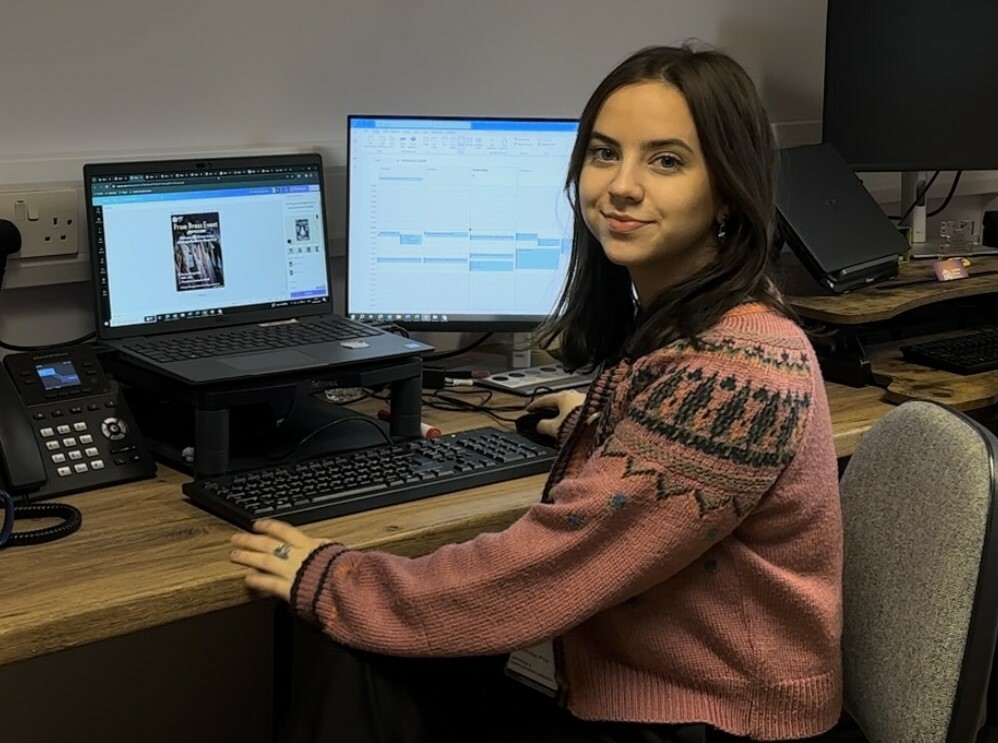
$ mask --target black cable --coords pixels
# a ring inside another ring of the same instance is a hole
[[[6,544],[13,530],[14,516],[14,505],[12,497],[4,490],[0,488],[0,498],[4,511],[4,519],[0,531],[0,549]]]
[[[4,341],[0,341],[0,347],[11,351],[20,352],[29,352],[53,350],[69,347],[86,342],[96,337],[96,332],[91,332],[86,335],[73,340],[51,344],[47,344],[36,346],[22,346],[8,343]]]
[[[501,412],[511,412],[522,409],[522,406],[497,406],[491,407],[486,404],[493,398],[493,392],[488,390],[475,390],[459,391],[451,389],[445,390],[441,389],[433,392],[428,396],[423,397],[422,404],[426,407],[438,410],[447,411],[483,413],[496,420],[508,423],[512,421],[497,414]],[[478,400],[474,401],[463,399],[472,396],[483,396]]]
[[[0,501],[5,512],[3,526],[0,530],[0,548],[33,545],[54,541],[70,535],[78,530],[82,523],[82,514],[78,509],[70,505],[58,503],[51,503],[14,506],[12,497],[5,491],[0,488]],[[14,519],[48,519],[57,518],[62,520],[56,525],[25,531],[13,531]]]
[[[396,324],[385,325],[380,328],[389,332],[407,338],[411,337],[408,331],[404,328]]]
[[[521,404],[516,404],[489,406],[494,394],[491,390],[476,389],[476,390],[461,391],[451,388],[434,391],[428,398],[424,396],[423,401],[424,406],[439,410],[457,412],[471,412],[485,414],[497,421],[505,423],[515,423],[517,418],[507,418],[498,413],[513,412],[523,413],[538,395],[553,392],[549,387],[539,387]],[[483,395],[484,398],[476,402],[460,399],[473,395]]]
[[[447,359],[462,355],[473,350],[481,345],[493,335],[491,332],[486,332],[480,338],[466,346],[453,351],[437,354],[423,358],[424,362],[433,362]]]
[[[949,204],[954,195],[962,175],[963,171],[957,171],[949,191],[946,196],[942,204],[937,208],[927,214],[927,217],[932,217],[937,215],[945,209]]]
[[[896,221],[900,223],[904,221],[908,216],[924,199],[927,193],[939,175],[941,171],[937,170],[930,178],[920,191],[917,192],[914,201],[908,209],[899,217],[889,216],[888,218]]]
[[[341,424],[349,422],[362,422],[368,425],[374,426],[377,431],[382,435],[388,445],[392,445],[395,443],[381,425],[375,420],[365,416],[352,416],[335,420],[318,427],[300,440],[294,447],[287,451],[276,455],[269,455],[269,459],[276,460],[283,459],[292,455],[311,439],[328,429]]]
[[[96,337],[96,332],[91,332],[86,335],[73,340],[54,344],[47,344],[39,346],[22,346],[5,342],[0,339],[0,348],[16,352],[28,352],[54,350],[71,346],[85,342]],[[0,220],[0,227],[9,226],[16,234],[17,238],[10,246],[0,245],[5,250],[0,252],[0,289],[2,289],[5,272],[7,253],[12,247],[14,251],[20,249],[20,233],[12,223],[5,220]],[[6,232],[0,231],[0,235],[6,236]]]

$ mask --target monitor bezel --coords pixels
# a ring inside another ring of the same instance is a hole
[[[350,313],[351,212],[352,136],[354,120],[375,119],[392,120],[437,121],[529,122],[579,124],[579,119],[558,117],[496,116],[422,115],[386,114],[350,114],[347,118],[347,144],[345,241],[344,250],[345,260],[344,283],[344,315],[358,320],[358,313]],[[461,332],[527,332],[535,329],[548,319],[551,315],[529,316],[524,319],[515,319],[511,316],[489,316],[483,315],[476,319],[466,320],[428,321],[387,318],[383,321],[412,331]],[[558,295],[564,291],[564,284]],[[368,316],[365,321],[372,322]]]
[[[967,160],[945,156],[930,160],[898,159],[894,161],[877,159],[862,160],[851,157],[850,153],[839,151],[854,172],[903,172],[980,170],[981,171],[998,169],[998,160],[976,159]],[[838,148],[837,144],[829,139],[827,121],[830,68],[827,62],[829,46],[829,39],[832,29],[833,14],[839,13],[848,16],[847,0],[829,0],[826,10],[825,43],[822,80],[821,142]],[[913,105],[912,121],[917,124],[917,106]],[[923,105],[937,105],[927,97]],[[991,156],[998,159],[998,150]],[[924,54],[926,50],[921,50],[919,54]]]
[[[335,297],[331,264],[327,199],[323,159],[319,152],[300,152],[280,155],[187,158],[181,159],[88,163],[84,165],[83,174],[88,232],[88,254],[90,258],[92,283],[94,294],[97,337],[102,340],[114,340],[197,330],[213,327],[224,327],[330,314],[333,312]],[[325,253],[325,267],[328,292],[324,301],[216,316],[174,320],[163,324],[135,324],[119,326],[103,325],[111,317],[105,314],[101,296],[101,279],[97,257],[98,249],[92,209],[92,178],[98,176],[127,175],[137,173],[158,173],[179,170],[237,169],[245,167],[303,166],[317,166]]]

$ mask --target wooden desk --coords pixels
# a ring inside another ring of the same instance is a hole
[[[872,285],[844,295],[823,294],[811,296],[788,296],[788,303],[803,317],[835,325],[856,325],[873,323],[891,319],[911,310],[944,301],[998,292],[998,256],[982,256],[972,259],[969,278],[945,282],[937,281],[932,270],[932,261],[924,260],[912,261],[901,266],[898,277],[892,280]]]
[[[253,598],[242,585],[243,570],[227,562],[227,540],[234,528],[186,502],[179,489],[186,476],[161,466],[156,479],[73,496],[70,500],[84,513],[82,530],[56,543],[0,552],[2,571],[0,598],[0,665],[247,603]],[[540,475],[304,526],[311,535],[336,538],[358,549],[378,548],[405,555],[425,554],[443,543],[464,541],[482,532],[502,530],[537,500],[545,478]],[[850,455],[862,434],[893,406],[882,401],[879,388],[854,389],[831,384],[829,390],[838,455]],[[426,410],[426,420],[450,432],[491,423],[484,415]]]
[[[920,260],[903,265],[897,279],[866,287],[846,295],[790,296],[787,301],[803,317],[836,326],[845,334],[862,326],[883,327],[883,323],[900,318],[906,312],[938,303],[998,293],[998,257],[983,256],[972,259],[969,278],[945,282],[937,281],[932,270],[932,261]],[[884,400],[895,404],[913,399],[928,400],[948,405],[960,410],[984,415],[998,404],[998,371],[964,376],[904,361],[899,350],[902,341],[882,343],[866,352],[876,384],[885,390]]]

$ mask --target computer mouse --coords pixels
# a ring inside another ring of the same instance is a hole
[[[537,425],[541,420],[553,418],[559,416],[559,411],[554,408],[543,408],[528,412],[518,417],[515,424],[518,433],[540,445],[552,447],[557,445],[557,441],[554,437],[544,434],[538,432]]]

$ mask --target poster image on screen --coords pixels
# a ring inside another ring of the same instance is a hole
[[[69,361],[62,361],[36,366],[36,372],[45,390],[57,390],[62,388],[79,386],[81,382],[73,364]]]
[[[176,286],[178,292],[220,288],[225,286],[224,277],[219,212],[204,212],[193,214],[172,214],[173,243]]]

